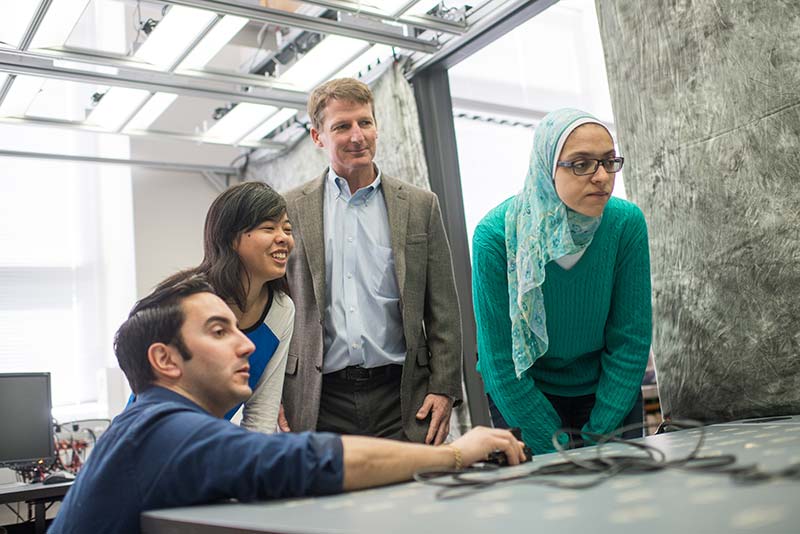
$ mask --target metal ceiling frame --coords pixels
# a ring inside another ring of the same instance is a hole
[[[337,21],[249,5],[237,0],[156,0],[161,3],[206,9],[218,14],[195,39],[193,44],[165,71],[155,69],[132,58],[101,52],[70,47],[27,51],[54,0],[42,0],[27,27],[18,50],[0,50],[0,71],[11,74],[0,87],[0,105],[19,74],[75,82],[147,90],[152,94],[159,92],[234,102],[246,102],[302,110],[306,107],[307,93],[271,83],[262,77],[243,74],[221,74],[192,70],[174,71],[199,41],[227,14],[243,16],[251,20],[284,24],[303,29],[362,38],[370,42],[379,42],[428,53],[435,51],[440,46],[436,42],[405,36],[396,24],[400,23],[419,28],[458,34],[464,31],[463,25],[446,21],[437,21],[432,17],[422,17],[429,20],[400,21],[397,17],[382,16],[374,12],[361,14],[367,17],[363,20]],[[7,122],[78,128],[87,131],[128,134],[124,127],[149,102],[147,97],[114,132],[71,121],[43,120],[36,118],[11,117]],[[351,1],[319,0],[318,4],[347,13],[359,13]],[[214,142],[180,134],[147,131],[155,137],[206,142]],[[246,135],[231,145],[264,149],[265,143],[243,142]],[[94,65],[116,69],[116,73],[98,72],[86,65]],[[407,10],[413,3],[409,2],[401,10]],[[80,64],[59,63],[63,60]]]
[[[5,124],[59,128],[92,133],[116,135],[124,135],[130,137],[144,139],[159,139],[200,144],[232,146],[230,143],[219,141],[199,135],[153,130],[147,130],[127,129],[122,132],[114,132],[92,125],[66,120],[38,117],[15,117],[0,117],[0,124]],[[233,146],[242,148],[267,149],[278,152],[288,149],[286,144],[262,139],[258,141],[243,141]]]
[[[478,9],[467,16],[467,22],[470,29],[469,33],[450,40],[444,43],[437,52],[418,61],[414,60],[406,76],[411,79],[418,73],[429,67],[448,69],[506,33],[518,25],[536,15],[559,0],[516,0],[506,1],[498,0],[484,4]]]
[[[203,173],[210,173],[228,176],[233,175],[238,175],[239,171],[236,167],[229,167],[183,163],[179,163],[147,160],[87,156],[20,151],[0,149],[0,157],[4,157],[76,162],[114,165],[131,166],[163,170],[174,172]]]
[[[364,24],[331,20],[246,4],[236,0],[157,0],[163,3],[203,9],[225,15],[233,15],[247,18],[253,21],[289,26],[320,33],[344,36],[430,54],[436,52],[440,47],[438,42],[409,37],[397,32],[398,28],[378,22],[374,24]],[[377,28],[376,25],[383,25],[385,28]]]
[[[27,51],[54,0],[41,0],[24,33],[19,49],[0,49],[0,71],[10,74],[0,89],[0,105],[19,74],[75,82],[145,90],[152,94],[161,92],[235,103],[243,102],[302,110],[306,107],[307,93],[256,75],[178,69],[179,64],[214,26],[226,15],[242,16],[252,21],[284,25],[304,30],[357,38],[370,43],[381,43],[413,51],[413,56],[423,57],[420,67],[429,64],[423,54],[433,54],[430,59],[442,57],[442,52],[456,49],[473,35],[472,20],[488,25],[483,19],[487,6],[503,6],[502,15],[527,3],[516,0],[489,0],[477,6],[466,21],[454,22],[428,16],[403,16],[416,2],[409,0],[392,15],[379,12],[376,7],[365,8],[352,0],[299,0],[304,3],[338,11],[349,16],[340,21],[263,7],[244,0],[153,0],[157,3],[203,9],[218,14],[168,70],[159,70],[136,59],[111,53],[70,47],[50,48]],[[128,130],[124,127],[150,100],[146,99],[115,132],[81,122],[37,117],[0,117],[0,123],[57,127],[96,133],[114,133],[130,136],[244,147],[284,150],[285,144],[266,141],[246,142],[241,139],[236,143],[224,143],[198,135],[146,130]],[[442,46],[435,34],[431,40],[404,35],[414,29],[423,30],[425,38],[436,32],[453,35]]]
[[[221,15],[217,15],[193,40],[191,45],[176,58],[166,71],[172,73],[180,64],[203,39],[223,18]],[[143,100],[129,115],[121,125],[117,128],[116,132],[122,132],[134,117],[148,104],[155,93],[151,93],[149,97]]]
[[[24,34],[18,50],[23,51],[27,50],[31,43],[36,32],[40,26],[53,0],[42,0],[28,25]],[[0,88],[0,106],[4,100],[14,81],[15,76],[9,76],[4,82]]]
[[[361,5],[360,2],[354,2],[346,0],[301,0],[303,3],[337,10],[337,11],[366,16],[385,22],[405,24],[420,29],[436,31],[458,35],[465,33],[467,29],[466,23],[455,22],[424,15],[407,15],[403,14],[416,2],[411,2],[400,10],[401,14],[393,15]]]
[[[237,102],[246,102],[292,108],[300,110],[305,109],[307,100],[307,93],[300,91],[278,88],[263,79],[259,81],[254,77],[252,83],[244,85],[238,80],[224,82],[217,78],[208,77],[203,74],[173,73],[133,66],[130,62],[109,59],[101,64],[118,69],[116,74],[89,71],[71,66],[57,66],[56,61],[63,60],[88,63],[84,55],[73,53],[61,52],[55,55],[0,49],[0,72],[4,71],[9,73],[43,77],[83,83],[89,83],[146,90],[152,92],[165,92],[198,97]],[[96,57],[93,63],[99,63]]]

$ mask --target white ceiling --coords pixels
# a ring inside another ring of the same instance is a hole
[[[343,75],[357,75],[369,66],[394,55],[408,58],[409,65],[432,58],[447,44],[467,37],[476,23],[495,12],[526,3],[512,0],[486,0],[469,2],[426,0],[373,0],[373,4],[349,0],[25,0],[1,0],[0,31],[0,123],[29,126],[36,125],[171,141],[282,149],[281,138],[275,139],[273,133],[303,114],[307,92],[321,81]],[[437,6],[445,9],[425,14]]]

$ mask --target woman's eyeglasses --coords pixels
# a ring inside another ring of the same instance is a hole
[[[612,174],[620,171],[624,162],[623,156],[603,159],[579,159],[571,162],[561,161],[557,162],[557,166],[567,168],[571,168],[575,175],[580,176],[594,175],[597,171],[600,165],[602,164],[606,172]]]

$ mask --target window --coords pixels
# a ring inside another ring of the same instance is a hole
[[[562,107],[575,107],[591,112],[613,129],[613,118],[601,40],[593,0],[562,0],[556,4],[449,70],[467,230],[470,246],[475,227],[490,209],[521,190],[527,173],[535,126],[546,113]],[[621,172],[617,177],[613,195],[626,197]]]
[[[130,170],[122,167],[109,167],[33,159],[3,158],[0,168],[0,372],[47,371],[52,374],[52,394],[54,413],[61,419],[82,416],[106,416],[107,398],[105,368],[116,368],[112,347],[113,334],[135,297]],[[80,134],[37,128],[22,129],[15,127],[13,138],[8,129],[0,129],[0,137],[6,147],[15,144],[27,150],[107,154],[127,149],[127,140],[81,139]]]

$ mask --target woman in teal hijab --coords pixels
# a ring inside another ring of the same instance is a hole
[[[634,204],[611,196],[615,174],[622,168],[623,158],[617,155],[610,132],[595,118],[580,110],[562,109],[548,114],[536,128],[528,174],[522,191],[490,211],[479,224],[473,236],[473,296],[478,338],[479,369],[487,391],[500,413],[492,412],[496,423],[521,427],[524,440],[536,454],[553,450],[552,436],[558,428],[567,427],[600,434],[610,433],[625,423],[641,420],[640,385],[649,354],[651,338],[651,301],[649,255],[645,218]]]

